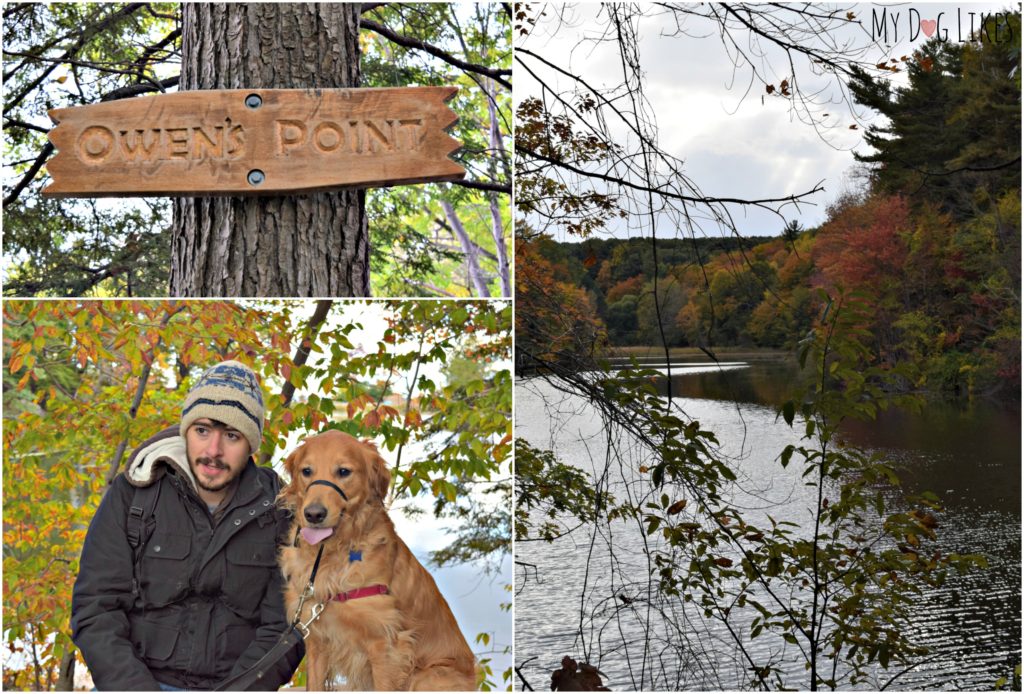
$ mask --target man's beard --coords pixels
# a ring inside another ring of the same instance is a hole
[[[196,484],[201,489],[210,492],[217,492],[223,490],[237,478],[241,472],[244,466],[240,468],[232,473],[227,465],[219,461],[204,457],[201,457],[194,460],[190,459],[189,462]],[[207,465],[215,468],[229,471],[229,474],[222,480],[214,484],[207,484],[203,482],[201,474],[196,468],[201,464]]]

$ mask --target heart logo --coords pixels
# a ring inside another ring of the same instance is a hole
[[[925,35],[930,38],[935,32],[937,27],[937,20],[928,20],[922,19],[920,23],[921,28]]]

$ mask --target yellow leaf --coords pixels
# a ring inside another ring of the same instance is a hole
[[[422,418],[419,410],[411,410],[406,414],[405,421],[405,426],[410,426],[418,428],[422,425]]]

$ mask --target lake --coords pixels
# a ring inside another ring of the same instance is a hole
[[[1010,675],[1021,658],[1021,423],[1019,406],[933,402],[918,413],[889,410],[870,423],[851,423],[841,434],[848,443],[881,455],[898,468],[907,492],[933,491],[943,499],[938,540],[942,552],[985,554],[990,568],[950,577],[942,588],[930,590],[916,600],[906,632],[932,653],[889,685],[889,689],[992,689],[997,679]],[[690,606],[658,596],[643,545],[657,546],[658,536],[646,537],[635,522],[617,521],[578,529],[553,543],[516,543],[517,569],[515,615],[515,661],[532,688],[549,689],[550,675],[565,654],[598,666],[611,690],[745,689],[751,673],[744,671],[736,645],[719,622],[710,622]],[[739,479],[728,501],[751,516],[765,514],[805,525],[816,502],[816,491],[801,484],[797,461],[784,471],[776,458],[784,447],[799,440],[775,413],[800,377],[789,360],[745,360],[720,365],[673,363],[671,388],[675,403],[717,436]],[[516,435],[603,480],[616,499],[643,500],[652,493],[647,478],[636,470],[648,461],[623,434],[607,432],[594,408],[580,398],[568,396],[538,378],[516,382]],[[783,670],[787,684],[806,690],[808,679],[796,648],[770,636],[744,643],[756,663],[772,661]],[[865,688],[878,689],[904,668],[877,671]]]

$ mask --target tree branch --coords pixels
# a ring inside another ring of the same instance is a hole
[[[3,203],[4,208],[15,201],[34,178],[48,159],[54,148],[52,143],[47,142],[41,150],[34,163],[13,189],[9,195],[4,198]]]
[[[371,30],[399,46],[421,50],[440,59],[449,64],[465,71],[490,77],[511,91],[511,83],[502,76],[513,74],[511,69],[494,69],[464,61],[424,41],[399,34],[383,25],[363,17],[360,21],[360,27]]]
[[[441,200],[441,205],[450,224],[463,249],[470,280],[476,290],[479,297],[488,298],[490,294],[487,284],[477,260],[478,253],[476,244],[472,242],[453,206],[447,200]]]
[[[156,92],[163,92],[167,89],[179,85],[180,74],[163,80],[155,80],[149,83],[139,83],[125,86],[114,90],[100,97],[101,102],[109,101],[133,97],[138,95]]]
[[[313,341],[326,318],[333,303],[331,299],[322,299],[317,301],[316,307],[313,314],[307,323],[303,338],[296,351],[295,355],[292,360],[293,368],[298,368],[306,363],[311,352]],[[286,380],[281,392],[282,406],[287,407],[290,403],[294,395],[295,387],[290,380]],[[259,464],[264,466],[268,463],[271,455],[268,451],[260,455]]]
[[[469,240],[476,252],[482,255],[492,261],[497,262],[499,257],[471,240]],[[452,236],[458,238],[456,231],[452,227],[444,218],[438,217],[434,217],[434,221],[442,228],[452,234]]]
[[[105,29],[110,25],[128,17],[145,6],[145,3],[132,3],[109,15],[101,21],[85,29],[75,44],[64,53],[61,58],[54,62],[6,103],[3,112],[5,116],[13,109],[30,93],[39,86],[60,63],[68,61],[95,35]]]
[[[5,121],[4,127],[17,127],[25,129],[37,131],[43,134],[48,134],[49,129],[22,120],[11,118],[6,118]]]
[[[417,281],[410,278],[404,278],[405,283],[422,290],[425,290],[433,292],[438,296],[449,297],[454,297],[455,295],[440,288],[430,283],[423,281]]]
[[[776,203],[781,204],[798,203],[803,198],[824,190],[820,183],[810,190],[803,193],[777,198],[769,198],[753,200],[734,198],[704,197],[688,196],[668,191],[661,187],[655,187],[634,183],[614,176],[588,171],[563,161],[552,158],[523,147],[517,147],[517,152],[521,152],[534,158],[583,176],[604,181],[643,192],[650,192],[666,198],[675,199],[683,202],[709,205],[716,204],[734,204],[755,206],[777,211],[769,206]]]
[[[493,183],[489,182],[473,180],[463,180],[450,181],[452,183],[466,188],[501,193],[508,195],[512,195],[512,186],[508,184]]]

